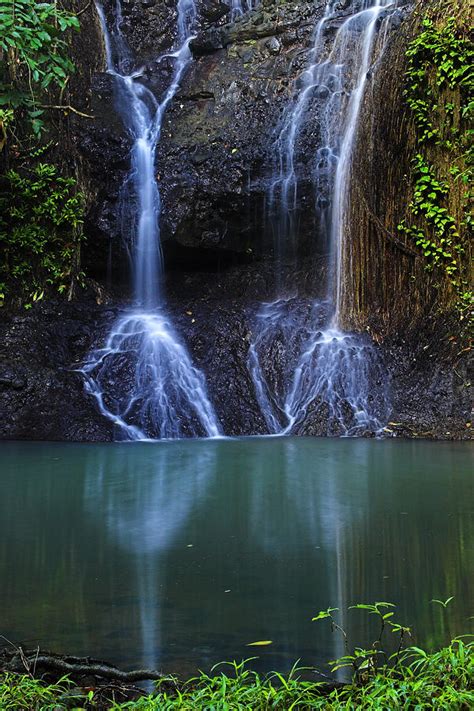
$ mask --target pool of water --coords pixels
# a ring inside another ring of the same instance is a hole
[[[91,655],[127,666],[146,665],[187,675],[220,661],[259,655],[257,668],[287,670],[297,658],[306,664],[319,664],[344,652],[340,637],[323,622],[311,623],[311,616],[327,606],[342,608],[340,619],[354,642],[370,641],[375,629],[373,620],[358,611],[346,612],[349,604],[386,600],[397,604],[396,618],[414,628],[417,642],[437,645],[455,634],[473,632],[474,598],[474,482],[471,445],[463,443],[287,438],[254,438],[231,440],[109,444],[8,443],[0,444],[0,633],[12,641],[80,655]],[[455,596],[446,612],[430,600]],[[273,640],[268,647],[246,647],[256,640]]]

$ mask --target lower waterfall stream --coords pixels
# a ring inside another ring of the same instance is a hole
[[[385,371],[370,341],[358,335],[343,332],[333,325],[327,325],[331,304],[315,301],[303,308],[293,299],[282,299],[263,304],[257,315],[256,337],[249,350],[249,367],[259,403],[270,433],[286,435],[296,431],[302,425],[309,410],[317,408],[321,432],[327,435],[356,435],[379,430],[388,417],[388,390]],[[278,362],[275,351],[282,348],[289,353],[280,371],[275,374],[275,367],[267,359],[259,358],[262,351]]]

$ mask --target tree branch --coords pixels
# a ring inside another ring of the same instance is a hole
[[[86,4],[86,6],[85,7],[75,13],[76,17],[78,17],[88,10],[92,3],[91,0]]]
[[[85,118],[91,119],[95,119],[95,116],[90,115],[82,112],[76,109],[70,105],[53,105],[41,104],[40,106],[41,108],[68,111]]]

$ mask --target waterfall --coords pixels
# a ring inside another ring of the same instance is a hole
[[[247,12],[255,8],[258,4],[258,0],[230,0],[230,4],[231,10],[231,20],[233,21],[240,17]]]
[[[256,317],[255,334],[250,350],[248,365],[255,387],[255,392],[270,432],[285,434],[299,431],[310,411],[320,433],[354,435],[380,431],[389,414],[388,379],[376,350],[367,337],[343,332],[340,326],[345,277],[346,225],[352,156],[359,116],[370,69],[374,58],[376,41],[382,27],[386,28],[397,2],[393,0],[353,0],[349,8],[338,0],[329,0],[314,32],[308,64],[296,84],[298,91],[282,118],[275,143],[275,166],[267,196],[268,212],[276,216],[275,253],[277,260],[277,292],[282,290],[278,272],[282,268],[279,262],[288,252],[298,235],[293,219],[298,199],[298,140],[309,117],[315,120],[310,105],[317,108],[320,135],[312,172],[320,238],[328,247],[328,274],[325,300],[312,302],[310,313],[299,313],[299,299],[279,292],[275,301],[262,305]],[[277,358],[283,349],[291,354],[280,358],[280,366],[269,368],[268,358]]]
[[[122,12],[120,0],[115,1],[110,23],[102,4],[97,0],[96,6],[103,32],[108,73],[113,76],[117,109],[132,140],[131,168],[121,191],[121,209],[125,228],[123,238],[130,251],[134,293],[134,307],[122,315],[112,329],[103,348],[93,351],[81,371],[85,378],[86,391],[95,397],[101,413],[119,427],[124,436],[130,439],[171,438],[186,436],[218,436],[220,428],[207,394],[204,377],[193,365],[185,347],[180,341],[164,309],[162,287],[163,264],[160,239],[160,195],[155,175],[155,158],[165,111],[178,90],[183,75],[191,60],[189,46],[196,17],[195,0],[178,0],[177,49],[160,57],[157,62],[167,59],[173,63],[172,77],[160,100],[141,82],[144,69],[133,69],[133,59],[121,30]]]
[[[357,132],[359,114],[372,58],[377,25],[385,8],[395,8],[396,4],[393,0],[364,0],[361,4],[361,9],[345,22],[338,33],[334,46],[328,61],[334,66],[341,66],[343,58],[350,51],[353,32],[360,31],[361,40],[354,49],[358,57],[353,69],[356,80],[345,110],[344,125],[339,150],[333,195],[331,248],[333,253],[331,275],[334,281],[333,287],[334,291],[335,311],[333,321],[336,326],[340,321],[342,296],[344,285],[343,263],[346,231],[345,218],[347,213],[351,165],[354,142]]]

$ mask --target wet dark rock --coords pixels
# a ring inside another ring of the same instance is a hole
[[[250,341],[251,317],[249,312],[241,302],[222,304],[218,302],[203,302],[189,301],[183,315],[176,313],[175,321],[178,331],[186,341],[195,362],[206,376],[209,395],[226,435],[233,436],[266,433],[266,428],[256,400],[253,384],[246,366]]]
[[[218,28],[211,28],[197,38],[191,41],[190,46],[191,50],[196,57],[198,57],[213,53],[220,49],[223,49],[226,45],[226,35]]]
[[[393,410],[391,420],[388,426],[395,436],[448,439],[472,439],[471,421],[473,416],[472,405],[472,364],[469,352],[463,352],[462,342],[452,335],[457,328],[455,318],[431,317],[415,330],[408,331],[401,335],[390,338],[385,345],[387,362],[393,385]]]
[[[82,376],[75,371],[93,347],[100,347],[124,305],[99,306],[89,297],[77,303],[49,303],[20,315],[4,315],[0,328],[0,439],[39,439],[85,441],[108,441],[122,438],[120,431],[98,413],[94,399],[85,394]],[[238,266],[222,275],[199,273],[180,274],[170,291],[167,308],[179,336],[188,348],[194,363],[205,374],[210,398],[226,435],[266,434],[267,429],[258,405],[254,387],[247,368],[249,347],[255,334],[256,313],[266,287],[264,277],[252,266]],[[380,344],[379,352],[390,374],[392,408],[386,436],[423,437],[449,439],[465,439],[471,437],[470,385],[467,356],[457,357],[450,345],[448,324],[433,321],[415,333],[419,346],[413,348],[412,334]],[[328,409],[325,403],[313,401],[309,406],[304,420],[294,432],[300,435],[342,434],[342,427],[336,422],[328,422]],[[263,359],[267,379],[279,393],[281,375],[291,357],[285,342],[275,338]],[[119,399],[128,386],[130,363],[125,355],[121,367],[114,376],[114,398]],[[295,306],[298,321],[310,315],[312,299],[301,298]],[[351,410],[347,406],[345,426],[353,424]],[[445,333],[441,353],[437,342],[440,333]]]
[[[280,53],[281,49],[281,44],[279,40],[275,37],[273,36],[268,39],[265,43],[265,47],[269,50],[270,53],[276,55]]]
[[[20,315],[3,315],[0,329],[0,439],[100,441],[109,440],[112,435],[111,427],[97,412],[92,402],[85,397],[82,377],[75,371],[80,361],[84,358],[104,319],[104,313],[94,304],[66,304],[51,303]]]
[[[212,23],[217,22],[228,15],[231,11],[230,5],[222,2],[209,0],[204,2],[203,3],[201,9],[201,16],[207,21]]]
[[[267,248],[263,243],[263,203],[270,176],[272,148],[275,128],[290,97],[292,84],[304,65],[310,48],[313,26],[324,10],[325,2],[280,3],[276,0],[264,0],[258,8],[233,22],[225,24],[224,3],[206,2],[202,6],[200,29],[191,44],[195,58],[182,82],[181,88],[166,113],[157,155],[157,169],[163,205],[161,225],[165,256],[169,268],[177,254],[189,249],[189,260],[198,249],[201,262],[218,251],[244,258],[258,255]],[[97,74],[92,79],[92,101],[95,120],[83,128],[77,139],[83,162],[89,167],[95,195],[86,222],[89,238],[83,253],[86,271],[95,278],[106,277],[108,265],[112,264],[112,280],[125,282],[128,266],[120,235],[122,228],[119,207],[120,190],[129,165],[130,140],[116,111],[113,89],[114,78],[107,74]],[[123,32],[135,56],[134,68],[145,67],[142,80],[159,98],[166,83],[172,60],[155,61],[175,45],[175,3],[144,4],[139,0],[123,3]],[[301,211],[301,231],[309,240],[316,226],[312,197]],[[303,142],[315,143],[316,135],[304,134]],[[309,144],[301,151],[306,157],[312,153]],[[110,12],[113,3],[105,3],[106,11]],[[301,185],[302,199],[307,190]]]

